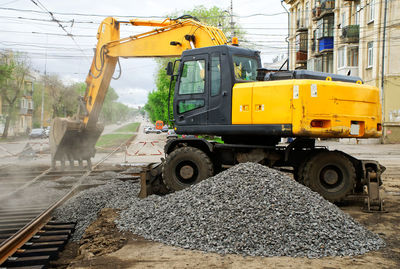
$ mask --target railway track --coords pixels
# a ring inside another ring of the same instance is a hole
[[[81,190],[99,185],[82,184],[82,178],[91,175],[95,175],[105,170],[87,171],[80,170],[64,171],[51,171],[46,167],[37,167],[28,171],[15,167],[7,167],[0,170],[0,268],[5,266],[8,268],[26,266],[34,266],[37,268],[41,268],[45,267],[49,259],[55,257],[62,249],[74,229],[74,223],[57,223],[51,222],[51,215],[53,210]]]

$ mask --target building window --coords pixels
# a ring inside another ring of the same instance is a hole
[[[368,42],[367,46],[368,50],[368,56],[367,67],[372,67],[373,63],[373,42]]]
[[[350,47],[348,48],[347,49],[347,66],[350,66],[354,67],[358,66],[358,47]]]
[[[345,59],[345,47],[342,47],[338,49],[338,68],[342,68],[342,67],[346,66]]]
[[[314,70],[317,71],[322,72],[333,73],[333,54],[331,53],[326,53],[319,57],[315,58],[314,63]]]
[[[333,54],[331,53],[329,53],[322,56],[322,72],[333,73]]]
[[[368,3],[367,15],[368,17],[368,22],[372,22],[374,20],[375,10],[375,0],[370,0]]]
[[[297,10],[297,28],[301,28],[302,27],[301,23],[302,19],[301,9],[300,6]]]
[[[356,6],[355,21],[355,25],[359,25],[360,23],[360,4],[357,4]]]
[[[305,12],[304,16],[305,20],[305,27],[307,27],[308,29],[309,23],[309,15],[311,15],[311,13],[309,7],[309,2],[306,2],[305,5],[305,9],[304,14]]]
[[[314,71],[317,71],[322,72],[322,57],[317,57],[316,59],[315,57],[314,64]]]
[[[296,52],[300,51],[305,52],[307,52],[308,48],[308,36],[307,32],[303,32],[296,35],[296,43],[295,41],[296,48]]]
[[[341,15],[341,28],[345,27],[347,24],[346,12],[343,12]]]
[[[334,27],[334,17],[332,16],[327,16],[329,17],[325,17],[317,22],[317,39],[319,39],[325,37],[333,37]]]

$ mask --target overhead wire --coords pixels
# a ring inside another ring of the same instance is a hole
[[[32,2],[37,6],[48,13],[54,22],[56,22],[61,29],[71,38],[76,45],[81,51],[85,57],[86,59],[90,61],[86,54],[85,53],[81,48],[74,38],[74,36],[66,30],[64,26],[56,19],[52,12],[51,12],[42,4],[41,4],[39,0],[31,0],[31,2]]]

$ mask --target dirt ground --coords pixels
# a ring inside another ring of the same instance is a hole
[[[349,257],[333,257],[317,259],[282,257],[245,257],[238,255],[224,255],[205,253],[198,251],[187,250],[149,241],[130,233],[121,233],[117,231],[113,221],[119,213],[111,209],[103,209],[98,218],[87,230],[80,244],[70,243],[62,254],[60,259],[53,264],[53,268],[167,268],[265,268],[269,267],[294,268],[400,268],[400,243],[399,239],[400,231],[400,214],[398,210],[400,203],[398,197],[390,196],[388,200],[388,213],[376,214],[371,214],[360,212],[360,205],[345,205],[341,208],[351,215],[369,229],[377,233],[385,239],[387,246],[379,251],[371,252],[361,256]]]
[[[270,267],[291,268],[400,268],[400,149],[400,144],[392,145],[372,145],[366,144],[360,145],[321,141],[319,145],[328,146],[331,150],[338,149],[361,159],[370,159],[378,161],[388,169],[383,175],[383,183],[382,192],[384,196],[387,213],[365,213],[361,211],[362,203],[354,202],[338,205],[341,209],[350,215],[370,230],[380,235],[386,241],[386,247],[378,251],[368,253],[360,256],[346,257],[330,257],[317,259],[282,257],[245,257],[238,255],[223,255],[183,249],[149,241],[129,233],[121,234],[116,228],[113,221],[118,216],[118,212],[110,209],[105,209],[99,214],[99,218],[88,228],[81,243],[69,243],[59,259],[53,263],[53,268],[209,268],[266,268]],[[165,139],[165,135],[150,134],[146,136],[143,132],[143,123],[133,146],[142,146],[144,142],[155,142],[148,148],[139,148],[140,151],[146,152],[148,156],[116,155],[109,161],[119,162],[123,159],[128,162],[149,162],[158,161],[160,157],[156,152],[161,145],[155,143]],[[139,150],[131,148],[128,152],[133,153]]]
[[[361,211],[362,203],[354,202],[339,205],[341,209],[349,214],[370,230],[380,235],[385,241],[387,246],[379,251],[371,252],[361,256],[345,257],[330,257],[317,259],[282,257],[245,257],[238,255],[224,255],[188,250],[146,240],[130,233],[122,234],[116,230],[113,220],[118,216],[118,212],[110,209],[105,209],[99,214],[99,218],[88,228],[80,244],[71,243],[61,255],[60,259],[53,264],[53,268],[188,268],[265,268],[269,267],[294,268],[400,268],[400,178],[399,174],[400,168],[400,146],[375,145],[361,146],[350,146],[336,145],[340,148],[358,157],[365,157],[373,154],[379,158],[368,158],[376,159],[388,168],[383,177],[384,184],[382,189],[385,199],[385,206],[388,213],[365,213]]]

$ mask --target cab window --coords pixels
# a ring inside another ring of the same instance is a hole
[[[205,60],[197,60],[193,61],[188,61],[184,62],[180,79],[179,88],[179,94],[183,95],[186,94],[195,94],[204,93],[205,87]]]
[[[258,64],[257,60],[254,58],[242,56],[235,55],[233,56],[233,60],[235,79],[241,81],[256,81],[257,74]]]
[[[191,100],[183,100],[178,102],[178,113],[183,113],[199,108],[204,106],[204,100],[202,99],[193,99]]]
[[[219,54],[213,53],[211,56],[211,96],[216,96],[220,94],[221,84],[221,70],[220,59]]]

